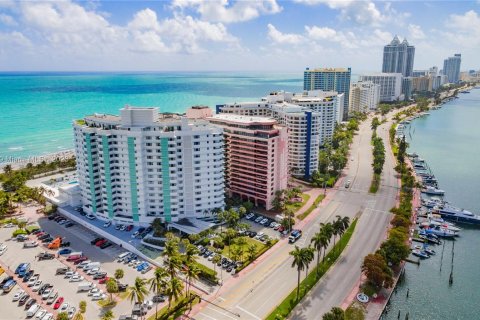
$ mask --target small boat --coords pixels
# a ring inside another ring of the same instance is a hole
[[[430,235],[424,235],[420,234],[419,237],[419,238],[428,242],[429,243],[438,245],[441,244],[441,240],[436,237],[430,237]]]
[[[422,190],[422,193],[433,195],[442,195],[442,197],[445,193],[445,191],[441,189],[437,189],[437,188],[431,186],[427,186],[426,188]]]
[[[446,238],[453,238],[459,235],[459,233],[448,229],[441,226],[435,226],[435,227],[427,229],[423,229],[428,233],[431,233],[439,237]]]
[[[427,248],[423,251],[426,251],[424,252],[431,256],[432,255],[436,255],[436,254],[435,250],[428,248]]]
[[[436,255],[436,251],[432,249],[429,248],[427,244],[422,245],[424,246],[418,245],[417,244],[414,248],[429,255],[429,256],[434,255]]]
[[[430,257],[428,254],[417,249],[413,249],[415,250],[412,250],[412,254],[423,259],[426,259]]]

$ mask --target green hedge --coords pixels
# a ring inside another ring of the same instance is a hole
[[[325,197],[325,195],[321,194],[322,195],[318,195],[314,202],[305,212],[298,216],[299,219],[302,220],[306,218],[318,205]]]
[[[30,225],[32,226],[27,226],[25,229],[28,234],[30,234],[36,230],[39,230],[40,228],[39,226],[35,225]]]
[[[16,237],[18,235],[22,235],[20,234],[26,235],[27,233],[27,231],[23,229],[16,229],[14,232],[13,230],[12,237]]]
[[[195,263],[197,268],[201,271],[200,272],[199,277],[211,282],[218,283],[217,272],[199,263]]]

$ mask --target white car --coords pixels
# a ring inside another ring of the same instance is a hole
[[[69,220],[61,220],[57,223],[60,225],[66,224],[68,221]]]
[[[37,276],[32,276],[27,282],[27,286],[30,287],[31,287],[35,284],[39,277]]]
[[[87,295],[90,296],[95,295],[93,294],[99,293],[101,292],[99,288],[94,288],[90,290]]]
[[[21,289],[19,289],[15,294],[12,299],[12,301],[17,301],[22,298],[25,294],[25,291]]]
[[[40,288],[42,286],[43,282],[42,280],[37,280],[34,285],[32,289],[33,292],[37,292]]]
[[[79,264],[78,264],[77,268],[78,268],[82,269],[90,263],[93,261],[90,260],[87,260],[83,261]]]
[[[43,292],[42,297],[43,300],[47,300],[49,297],[53,292],[53,288],[49,288],[47,289]]]
[[[4,227],[5,228],[11,228],[15,227],[15,224],[11,223],[7,223],[9,224],[5,224]]]
[[[125,231],[127,227],[126,225],[122,225],[119,230],[121,231]]]
[[[67,271],[69,272],[66,272],[64,278],[67,279],[74,277],[72,276],[77,276],[79,275],[78,272],[71,271]]]
[[[79,275],[74,275],[76,276],[72,276],[72,278],[68,281],[73,282],[79,282],[84,280],[84,277]]]
[[[153,305],[153,302],[150,300],[148,300],[144,302],[144,306],[148,308],[148,309],[152,309]]]
[[[68,302],[66,302],[62,304],[60,310],[60,312],[66,312],[69,308],[70,306]]]
[[[97,268],[93,268],[87,271],[86,273],[89,275],[93,275],[100,271],[100,268],[96,267]]]
[[[86,217],[87,219],[92,220],[96,219],[96,217],[92,214],[87,214]]]
[[[7,250],[7,247],[6,246],[0,249],[0,256],[4,254]]]
[[[244,217],[248,220],[249,220],[255,216],[253,213],[249,213]]]
[[[262,216],[258,216],[255,220],[256,223],[260,223],[264,218]]]
[[[261,225],[265,225],[268,221],[269,220],[265,218],[261,220],[260,223]]]
[[[70,319],[74,317],[72,316],[74,316],[76,312],[76,308],[72,306],[68,311],[68,318]]]
[[[98,300],[102,300],[106,298],[106,295],[100,292],[98,293],[96,293],[92,295],[92,299],[93,301]]]
[[[112,223],[111,221],[106,221],[108,222],[105,222],[103,226],[104,228],[108,228]]]
[[[42,318],[40,319],[43,320],[51,320],[53,319],[53,315],[52,313],[48,313]]]
[[[259,239],[264,236],[264,232],[259,232],[255,237],[255,239]]]
[[[40,320],[47,314],[47,310],[43,309],[42,309],[36,314],[35,319]]]

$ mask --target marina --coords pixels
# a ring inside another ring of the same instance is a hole
[[[471,90],[469,94],[445,103],[428,117],[422,117],[412,120],[411,124],[404,126],[403,131],[409,144],[408,155],[417,158],[417,163],[423,161],[428,169],[424,170],[415,170],[417,179],[424,189],[428,185],[445,191],[444,196],[422,194],[421,206],[417,212],[418,219],[412,246],[412,261],[420,260],[420,266],[409,262],[405,266],[405,275],[396,288],[382,319],[388,320],[405,319],[406,315],[411,319],[477,319],[480,312],[480,305],[470,302],[480,300],[480,292],[478,288],[478,266],[480,262],[480,253],[477,249],[480,244],[480,230],[476,224],[480,207],[478,200],[478,190],[480,190],[480,172],[471,169],[478,167],[480,152],[476,147],[480,134],[480,129],[477,124],[480,113],[480,90]],[[421,232],[424,228],[446,230],[447,237],[438,236],[430,232]],[[425,241],[435,253],[429,255],[424,247]],[[470,218],[470,222],[459,218]],[[417,256],[413,252],[422,254]]]

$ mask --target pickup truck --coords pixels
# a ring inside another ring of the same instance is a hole
[[[290,235],[289,238],[289,243],[295,243],[302,235],[302,231],[300,230],[293,230]]]

